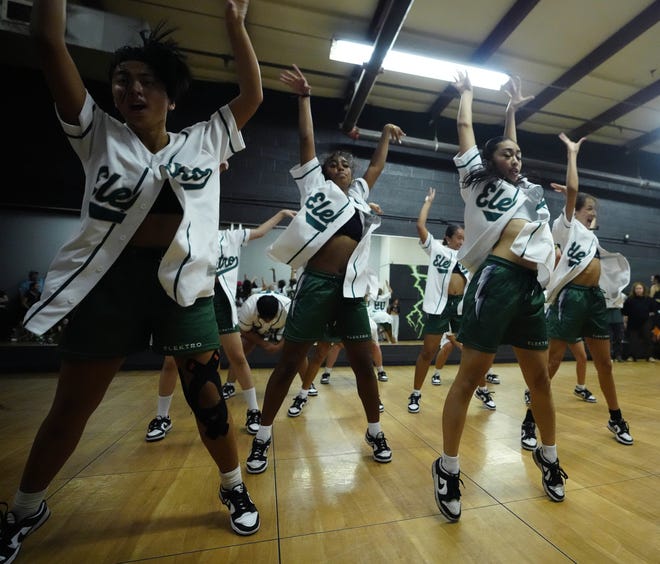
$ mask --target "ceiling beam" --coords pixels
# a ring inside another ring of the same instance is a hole
[[[655,1],[597,47],[542,91],[531,101],[517,112],[516,120],[519,125],[538,110],[542,108],[552,101],[573,85],[591,72],[657,23],[660,19],[660,0]]]
[[[637,92],[621,102],[611,107],[595,117],[569,132],[568,136],[573,139],[577,139],[584,137],[605,126],[610,125],[615,126],[614,121],[633,110],[660,96],[660,79]]]
[[[386,15],[382,19],[382,24],[374,43],[374,49],[370,61],[364,66],[358,79],[341,128],[346,134],[353,130],[369,95],[382,69],[383,61],[393,45],[412,5],[415,0],[391,0],[388,6]]]
[[[539,2],[541,0],[517,0],[515,3],[501,19],[488,36],[471,56],[468,62],[478,65],[485,63],[499,48]],[[453,86],[448,86],[439,95],[430,108],[431,120],[435,120],[445,109],[456,95],[456,92]]]

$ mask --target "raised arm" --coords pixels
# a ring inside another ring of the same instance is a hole
[[[245,26],[245,18],[248,10],[249,0],[226,0],[225,17],[227,32],[234,56],[239,87],[239,94],[229,104],[238,128],[241,129],[254,114],[263,100],[263,95],[260,70],[258,61]]]
[[[581,145],[586,140],[585,136],[576,142],[571,141],[563,132],[558,136],[567,147],[567,161],[566,184],[565,186],[554,183],[550,184],[556,191],[565,191],[566,195],[566,202],[565,211],[566,219],[570,221],[573,217],[579,186],[577,164],[577,158]]]
[[[464,154],[467,150],[476,145],[476,141],[473,129],[472,116],[472,110],[473,92],[471,83],[467,74],[465,71],[460,71],[457,75],[453,85],[460,94],[459,108],[457,116],[457,126],[459,145],[459,155]]]
[[[389,144],[391,140],[400,143],[402,138],[405,134],[400,127],[393,124],[386,124],[383,129],[379,142],[373,154],[369,165],[363,177],[370,189],[372,188],[382,172],[384,168],[389,148]]]
[[[425,198],[420,211],[416,225],[418,234],[421,242],[425,243],[428,237],[428,231],[426,227],[429,211],[435,196],[435,188],[430,187]]]
[[[280,74],[280,81],[289,86],[294,93],[298,96],[299,118],[300,165],[306,163],[313,159],[316,155],[312,116],[311,109],[311,87],[308,83],[305,77],[298,67],[294,63],[292,71],[285,71]]]
[[[296,212],[288,209],[282,209],[269,219],[254,229],[250,230],[250,241],[262,237],[287,217],[291,219],[295,217]]]
[[[525,104],[534,98],[534,96],[523,96],[521,90],[521,79],[517,76],[512,76],[506,84],[501,88],[509,97],[509,101],[506,108],[505,117],[504,137],[508,138],[517,143],[517,135],[515,117],[516,111]]]
[[[75,64],[67,48],[65,40],[66,16],[66,0],[35,0],[32,10],[30,31],[36,47],[42,70],[60,116],[68,124],[78,124],[78,117],[83,106],[86,94],[85,87]]]

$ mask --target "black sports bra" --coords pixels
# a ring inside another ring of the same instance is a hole
[[[363,230],[362,222],[360,216],[360,212],[356,209],[354,214],[351,219],[347,222],[337,231],[336,235],[345,235],[357,242],[359,242],[362,236]]]
[[[182,214],[182,208],[168,180],[167,179],[164,183],[156,200],[152,206],[150,213],[171,214]]]

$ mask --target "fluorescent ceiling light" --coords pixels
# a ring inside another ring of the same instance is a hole
[[[413,54],[394,50],[390,50],[384,60],[382,67],[386,70],[451,82],[455,80],[458,71],[463,70],[467,72],[473,86],[495,90],[499,90],[509,79],[508,74],[476,67]],[[374,50],[372,45],[344,40],[334,39],[331,44],[330,55],[331,60],[361,65],[368,63]]]

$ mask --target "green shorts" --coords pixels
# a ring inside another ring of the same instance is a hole
[[[467,288],[463,302],[463,315],[457,340],[467,346],[483,352],[496,353],[499,344],[509,344],[515,347],[532,350],[546,350],[548,346],[547,332],[544,311],[544,293],[537,279],[536,272],[506,260],[490,255],[472,278]]]
[[[298,281],[296,293],[291,303],[284,330],[284,339],[296,342],[335,341],[338,339],[349,341],[371,341],[371,330],[365,301],[361,298],[343,298],[343,277],[307,269]]]
[[[151,348],[158,353],[177,356],[217,349],[219,344],[212,297],[199,298],[194,304],[188,307],[179,306],[165,292],[158,279],[158,269],[164,250],[127,247],[98,283],[72,312],[61,339],[59,349],[63,358],[105,358],[122,357]]]
[[[595,339],[609,340],[609,333],[608,314],[603,293],[599,287],[589,287],[568,283],[560,292],[555,301],[548,310],[546,315],[548,334],[549,338],[572,343],[580,341],[583,337]]]
[[[216,283],[215,288],[215,294],[213,300],[216,321],[218,326],[219,334],[226,334],[239,332],[239,328],[238,324],[232,324],[232,311],[230,302],[225,293],[220,285]]]
[[[424,326],[423,335],[441,335],[451,330],[454,333],[458,333],[460,326],[461,315],[458,314],[458,307],[463,299],[463,295],[453,296],[449,295],[444,309],[441,314],[426,314]]]

